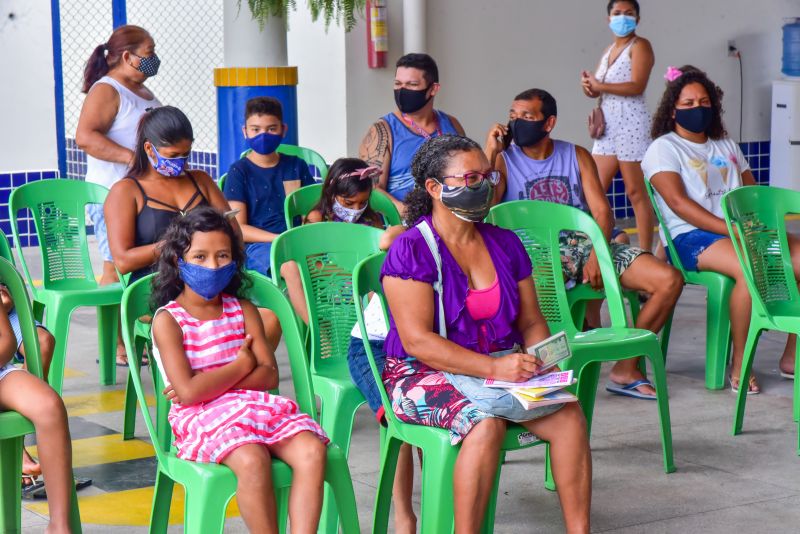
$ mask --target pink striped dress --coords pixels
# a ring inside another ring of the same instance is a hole
[[[329,441],[321,427],[308,415],[300,411],[296,403],[290,399],[265,392],[239,389],[232,389],[213,400],[190,406],[172,404],[168,419],[174,434],[178,458],[200,462],[219,463],[233,450],[247,443],[274,444],[304,431],[314,432],[324,444]],[[196,319],[174,300],[160,309],[169,312],[183,330],[183,348],[193,370],[204,372],[221,366],[234,360],[246,336],[243,310],[237,298],[222,294],[223,312],[219,318],[205,321]],[[164,374],[157,348],[154,355]]]

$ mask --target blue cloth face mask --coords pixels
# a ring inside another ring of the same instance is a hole
[[[171,158],[168,158],[161,156],[155,146],[151,144],[152,148],[156,155],[156,161],[153,161],[148,155],[148,158],[151,164],[158,173],[164,176],[173,177],[179,176],[183,171],[188,160],[188,156]]]
[[[207,301],[211,300],[221,293],[228,285],[236,273],[238,269],[236,262],[232,262],[224,266],[214,269],[191,263],[185,262],[182,258],[178,260],[180,276],[184,283],[196,293]]]
[[[611,17],[610,18],[609,27],[614,34],[619,37],[623,37],[627,36],[635,30],[637,26],[636,17],[625,15],[616,15]]]
[[[276,150],[283,140],[283,135],[264,132],[252,137],[247,137],[246,140],[249,147],[255,152],[261,155],[266,155],[271,154],[276,151]]]

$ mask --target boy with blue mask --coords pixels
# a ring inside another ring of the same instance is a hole
[[[237,210],[236,218],[241,228],[246,246],[247,268],[265,274],[269,272],[271,242],[281,233],[287,229],[284,216],[284,201],[288,194],[303,186],[315,183],[305,162],[297,157],[276,152],[287,130],[287,125],[282,122],[282,105],[277,99],[269,97],[255,97],[246,102],[245,121],[242,131],[250,151],[247,156],[234,163],[228,171],[223,191],[232,209]]]

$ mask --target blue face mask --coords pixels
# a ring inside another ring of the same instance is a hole
[[[636,29],[637,25],[636,17],[625,15],[618,15],[610,17],[609,27],[614,34],[619,37],[624,37],[630,34]]]
[[[272,154],[283,141],[283,135],[275,134],[264,132],[252,137],[248,137],[246,138],[248,146],[255,152],[262,155]]]
[[[188,160],[188,156],[171,158],[162,157],[159,153],[155,146],[151,144],[152,148],[156,155],[156,161],[154,161],[148,157],[151,164],[158,173],[164,176],[171,177],[179,176],[183,171]]]
[[[182,258],[178,260],[178,265],[181,278],[186,285],[199,295],[206,300],[211,300],[221,293],[228,285],[236,273],[238,269],[236,262],[232,262],[222,267],[213,269],[185,262]]]

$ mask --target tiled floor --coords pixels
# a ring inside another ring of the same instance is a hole
[[[779,377],[776,363],[786,336],[768,333],[762,338],[755,367],[765,393],[749,399],[743,434],[734,438],[730,433],[735,396],[729,391],[709,391],[704,388],[705,295],[702,290],[687,287],[678,305],[667,363],[674,444],[677,472],[666,476],[662,470],[660,441],[655,403],[613,397],[600,388],[593,427],[593,530],[597,532],[636,533],[798,532],[800,523],[800,459],[797,455],[797,426],[791,421],[792,383]],[[76,473],[94,479],[94,486],[79,492],[84,531],[110,534],[147,531],[155,464],[143,424],[139,419],[135,441],[121,441],[123,386],[127,371],[118,368],[118,386],[98,386],[94,310],[81,310],[74,315],[69,345],[64,395],[70,414]],[[510,454],[502,472],[495,531],[499,533],[563,532],[557,496],[543,488],[543,447]],[[349,463],[358,501],[362,532],[369,533],[378,465],[378,432],[366,407],[357,415]],[[23,532],[42,532],[46,525],[46,504],[25,500],[23,510]],[[285,352],[279,352],[282,392],[292,395]],[[180,493],[175,492],[171,531],[179,532],[182,515]],[[231,517],[226,526],[228,532],[245,532],[241,518]]]

